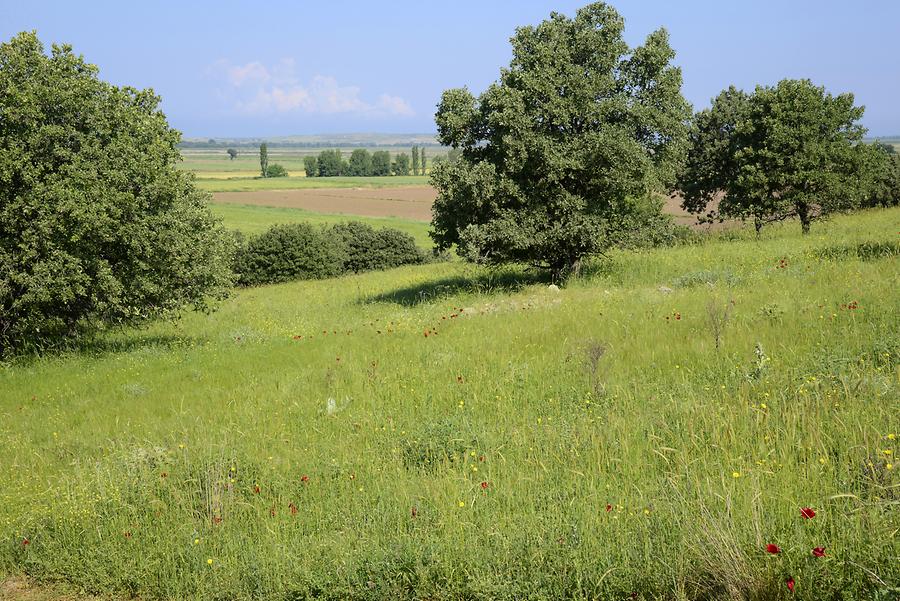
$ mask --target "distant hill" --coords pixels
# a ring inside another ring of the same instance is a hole
[[[434,134],[417,134],[348,133],[344,134],[328,134],[258,137],[231,138],[227,137],[213,138],[188,137],[183,139],[180,147],[189,148],[250,147],[255,147],[264,142],[274,147],[321,148],[359,147],[408,147],[413,145],[426,146],[440,146]]]

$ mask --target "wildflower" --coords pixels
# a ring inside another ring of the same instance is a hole
[[[23,538],[22,543],[21,543],[23,547],[30,545],[30,540],[27,538]]]
[[[254,495],[255,494],[260,494],[260,490],[261,491],[259,484],[255,484],[253,488]]]
[[[888,449],[886,449],[881,452],[886,456],[888,456],[892,455],[892,450]]]
[[[605,508],[606,512],[610,512],[611,511],[613,507],[611,504],[607,504]]]
[[[208,558],[207,561],[207,565],[211,565],[210,566],[213,564],[213,560],[212,558]]]
[[[766,551],[771,554],[776,554],[780,553],[781,549],[781,548],[774,544],[770,544],[772,543],[766,545]]]
[[[812,555],[818,558],[825,557],[825,548],[823,547],[816,547],[812,549]]]
[[[458,502],[458,506],[461,508],[465,507],[465,502],[461,500]]]
[[[309,481],[309,476],[307,475],[302,475],[300,479],[301,481],[305,483]]]
[[[786,586],[793,594],[795,586],[795,582],[793,578],[789,576],[786,580]]]
[[[418,514],[418,511],[416,506],[413,506],[411,509],[411,516],[414,518],[416,518]]]
[[[489,483],[486,481],[482,481],[480,484],[481,488],[484,490],[485,490],[489,487]]]
[[[217,525],[221,523],[223,521],[221,517],[219,516],[214,516],[213,519],[213,523]]]
[[[733,471],[735,472],[732,472],[732,477],[736,479],[741,477],[741,473],[737,471]]]
[[[131,539],[132,537],[132,533],[129,531],[125,531],[123,534],[126,539]]]
[[[298,512],[298,508],[293,502],[289,504],[289,508],[291,515],[296,515]]]
[[[195,538],[193,542],[194,545],[198,545],[200,544],[200,540],[199,538]]]
[[[890,433],[887,435],[887,439],[892,441],[895,440],[896,436],[894,433]]]
[[[886,467],[887,470],[892,470],[893,468],[893,464],[891,463],[887,463],[885,467]]]
[[[812,509],[808,507],[805,507],[800,510],[801,516],[805,519],[811,519],[816,516],[816,512]]]

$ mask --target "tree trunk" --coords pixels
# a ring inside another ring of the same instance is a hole
[[[810,216],[809,207],[806,203],[802,203],[797,206],[797,213],[799,218],[801,222],[802,232],[803,236],[809,234],[811,221]]]

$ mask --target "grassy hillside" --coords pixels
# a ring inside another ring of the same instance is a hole
[[[300,209],[226,204],[210,204],[213,213],[222,218],[224,225],[231,229],[236,229],[248,234],[259,233],[276,224],[304,222],[320,225],[328,225],[345,222],[351,220],[367,223],[377,228],[389,227],[401,230],[413,236],[420,247],[424,249],[432,249],[433,243],[427,234],[431,224],[426,222],[393,218],[381,218],[364,216],[317,213]]]
[[[890,599],[900,585],[897,442],[900,426],[900,263],[897,256],[900,209],[836,218],[802,239],[797,224],[767,230],[759,242],[742,232],[701,246],[611,255],[559,292],[517,270],[487,272],[456,262],[240,291],[215,313],[108,335],[64,356],[25,360],[0,368],[0,574],[28,574],[37,580],[66,582],[80,590],[154,599],[725,599]]]

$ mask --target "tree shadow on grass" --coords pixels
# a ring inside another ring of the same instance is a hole
[[[463,275],[430,281],[362,298],[360,302],[365,304],[378,303],[391,303],[410,307],[432,302],[461,293],[480,294],[509,293],[516,292],[529,285],[551,283],[549,273],[520,269],[507,269],[505,270],[495,270],[469,276]]]
[[[28,366],[42,360],[49,359],[84,357],[99,358],[110,355],[141,351],[150,352],[166,352],[199,344],[199,340],[191,337],[168,335],[148,335],[138,331],[126,333],[117,332],[61,341],[36,347],[22,349],[19,353],[0,359],[0,365]]]

